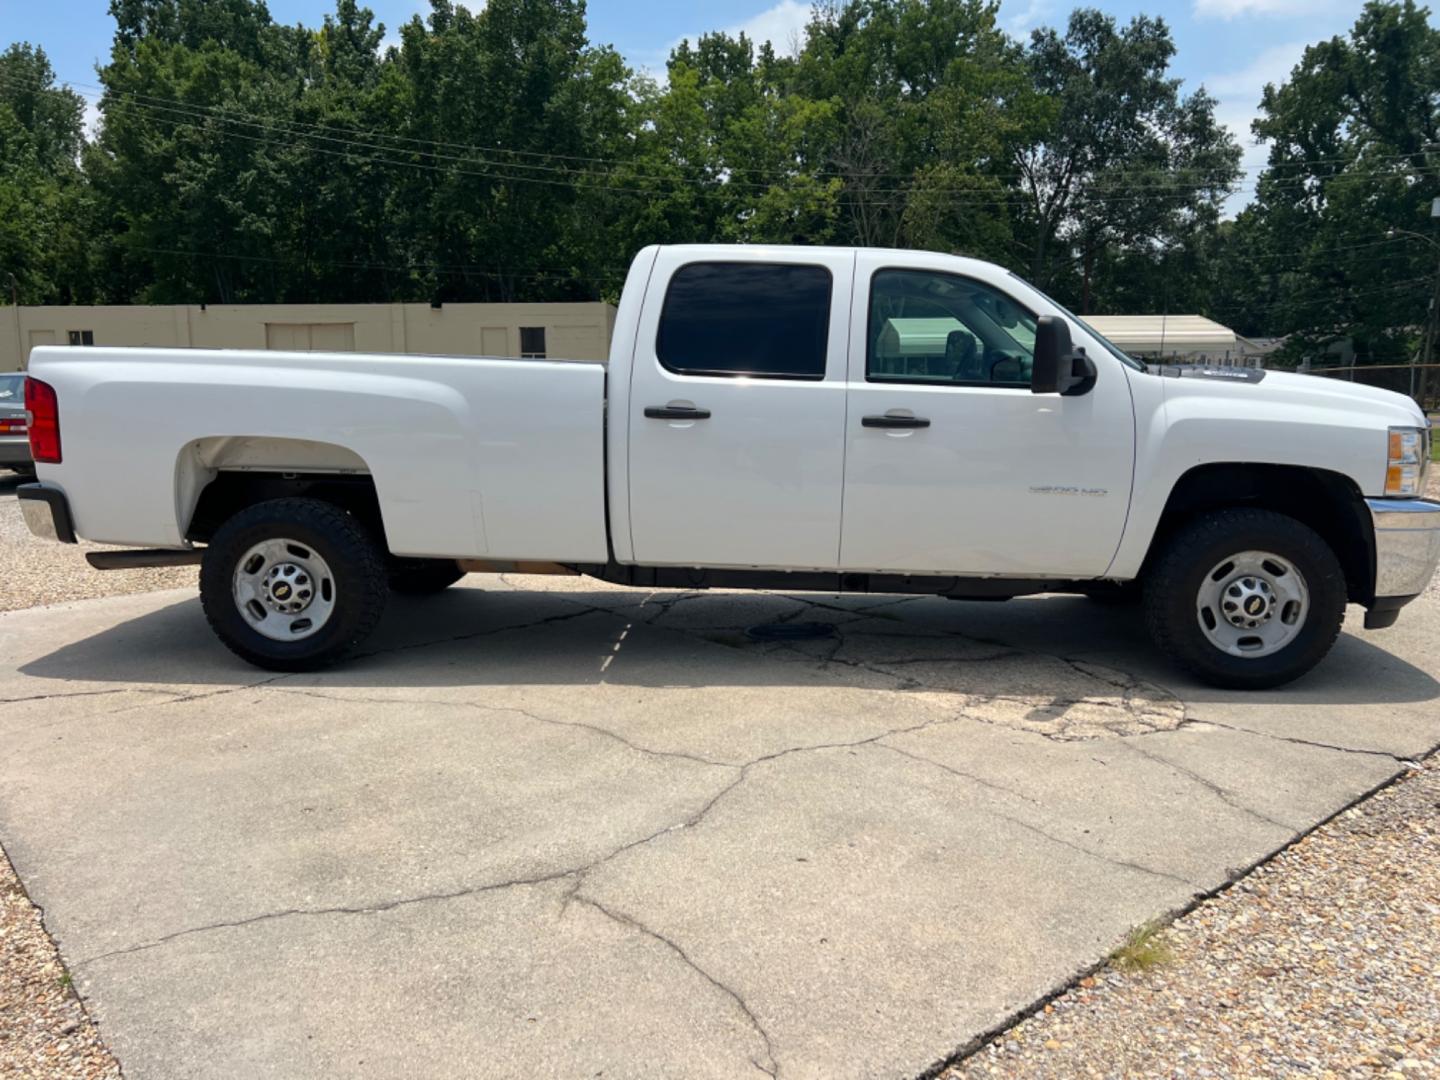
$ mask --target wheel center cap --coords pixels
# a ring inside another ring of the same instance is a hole
[[[296,614],[308,607],[314,595],[311,578],[305,568],[294,563],[286,562],[273,565],[265,576],[264,600],[272,610],[284,614]]]
[[[1245,629],[1253,629],[1270,619],[1274,612],[1275,594],[1272,586],[1265,579],[1246,574],[1233,580],[1223,589],[1221,607],[1225,617],[1232,625]]]

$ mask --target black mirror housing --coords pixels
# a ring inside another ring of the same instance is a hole
[[[1081,351],[1076,351],[1072,345],[1068,324],[1063,318],[1052,316],[1040,316],[1037,321],[1031,385],[1031,393],[1057,393],[1063,395],[1083,394],[1092,387],[1097,373],[1093,362]]]

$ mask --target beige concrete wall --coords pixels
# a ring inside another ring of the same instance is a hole
[[[519,356],[520,327],[545,327],[547,358],[595,360],[607,358],[616,308],[598,303],[486,304],[456,303],[433,309],[429,304],[294,305],[56,306],[0,307],[0,372],[24,369],[31,348],[45,344],[68,344],[70,331],[91,331],[94,345],[215,348],[352,349],[365,352],[471,356]]]

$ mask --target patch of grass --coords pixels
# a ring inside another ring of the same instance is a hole
[[[1109,963],[1121,971],[1144,971],[1170,962],[1174,957],[1173,951],[1163,936],[1164,927],[1155,923],[1146,923],[1132,929],[1123,944],[1112,953]]]
[[[60,975],[57,981],[60,988],[67,990],[71,989],[73,985],[72,976],[67,972]]]

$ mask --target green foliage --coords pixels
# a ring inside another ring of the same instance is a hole
[[[1203,89],[1185,96],[1168,70],[1176,48],[1164,21],[1140,15],[1125,23],[1088,8],[1020,43],[1002,32],[991,0],[840,0],[817,7],[793,51],[714,33],[676,47],[661,82],[630,70],[612,48],[588,42],[583,0],[491,0],[479,10],[440,0],[389,35],[356,0],[338,0],[319,28],[277,25],[262,0],[110,0],[116,30],[92,140],[82,133],[83,101],[58,83],[42,50],[17,44],[0,56],[0,298],[12,276],[21,302],[260,302],[615,298],[632,251],[652,242],[830,243],[916,247],[976,255],[1014,267],[1081,311],[1203,311],[1250,333],[1294,332],[1295,351],[1352,338],[1364,357],[1391,359],[1416,347],[1436,254],[1419,239],[1385,240],[1389,228],[1425,233],[1440,160],[1440,43],[1414,0],[1368,4],[1350,35],[1313,46],[1284,86],[1267,88],[1255,132],[1272,143],[1255,204],[1225,222],[1220,207],[1239,179],[1239,150]]]
[[[35,303],[82,294],[85,274],[76,253],[81,250],[86,193],[76,159],[82,145],[83,102],[75,93],[56,87],[54,73],[43,50],[16,43],[0,54],[0,296],[18,298],[21,303]]]
[[[1408,0],[1384,3],[1368,2],[1350,33],[1309,47],[1285,84],[1266,87],[1254,133],[1270,141],[1269,165],[1259,182],[1255,204],[1238,221],[1250,267],[1247,301],[1235,300],[1240,325],[1294,335],[1290,348],[1296,356],[1315,353],[1333,342],[1350,339],[1359,361],[1402,363],[1413,357],[1434,285],[1438,237],[1429,218],[1431,201],[1440,194],[1440,114],[1440,34],[1429,23],[1428,12]]]

